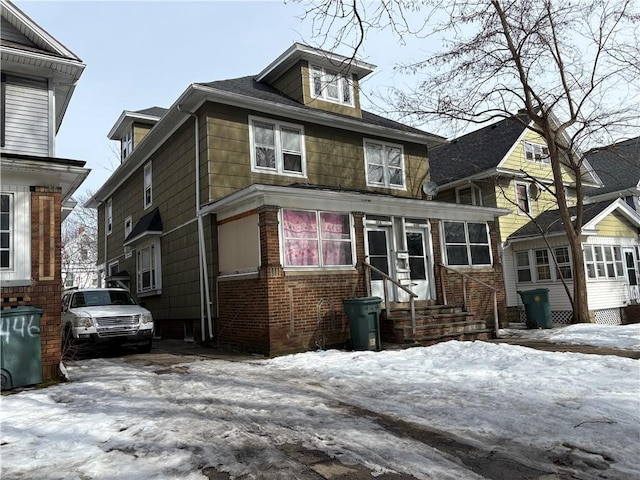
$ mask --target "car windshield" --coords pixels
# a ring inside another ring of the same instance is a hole
[[[121,305],[138,305],[129,292],[116,290],[102,290],[100,291],[94,291],[78,292],[74,294],[71,304],[71,308],[94,306]]]

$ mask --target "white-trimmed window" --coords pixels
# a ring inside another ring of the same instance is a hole
[[[152,163],[147,163],[144,168],[144,208],[146,209],[152,205]]]
[[[573,277],[569,246],[553,247],[553,255],[555,255],[555,262],[550,250],[545,248],[516,252],[516,264],[517,280],[519,283],[528,282],[538,282],[561,281],[561,277],[568,281]]]
[[[467,185],[469,186],[458,187],[456,190],[456,203],[460,204],[471,205],[475,205],[482,206],[482,196],[481,189],[474,185]]]
[[[328,70],[324,68],[316,66],[310,66],[310,75],[311,93],[313,97],[336,103],[353,106],[354,97],[351,83],[347,77],[336,72]]]
[[[353,251],[350,215],[345,213],[326,212],[302,210],[291,210],[283,209],[282,214],[283,261],[284,267],[322,267],[353,266]]]
[[[571,262],[571,258],[568,246],[564,246],[562,247],[556,247],[554,251],[556,267],[556,277],[558,280],[563,279],[568,280],[573,278],[572,271]]]
[[[119,269],[119,263],[120,262],[117,261],[109,263],[108,268],[108,274],[109,276],[113,276],[117,274],[120,270]]]
[[[146,293],[153,292],[161,288],[160,261],[160,245],[157,239],[136,248],[137,254],[137,293]]]
[[[107,234],[108,235],[112,233],[113,221],[113,214],[112,199],[108,199],[105,208],[105,227]]]
[[[372,186],[382,186],[390,188],[405,189],[404,161],[403,148],[401,145],[393,144],[371,140],[365,140],[364,145],[367,179],[367,185]]]
[[[543,163],[550,164],[549,151],[547,146],[541,144],[529,142],[524,143],[525,158],[527,161],[534,162],[538,162]]]
[[[129,216],[125,219],[124,228],[124,237],[125,239],[131,234],[132,230],[132,218],[133,217]],[[125,258],[130,258],[132,255],[132,250],[131,246],[126,245],[128,246],[124,246],[124,250]]]
[[[300,125],[285,123],[257,117],[249,117],[252,171],[257,172],[306,177],[306,163],[304,145],[304,128]]]
[[[125,159],[129,156],[133,149],[133,128],[130,128],[125,132],[124,136],[121,140],[121,160]]]
[[[624,265],[622,259],[621,247],[608,245],[584,245],[583,251],[587,273],[587,277],[591,279],[621,278],[625,276]]]
[[[10,194],[3,194],[0,195],[0,268],[5,269],[10,269],[13,265],[13,257],[12,253],[14,240],[13,239],[13,230],[12,226],[13,216],[13,196]]]
[[[518,207],[518,214],[531,214],[531,204],[529,190],[529,184],[525,183],[515,182],[515,188],[516,200]]]
[[[516,260],[517,280],[519,283],[526,282],[531,282],[532,278],[530,264],[529,251],[521,251],[516,253]]]
[[[459,222],[445,221],[443,224],[446,261],[448,265],[491,265],[492,261],[488,227],[486,223]]]
[[[536,277],[538,281],[552,280],[551,271],[550,255],[547,249],[539,249],[534,251]]]

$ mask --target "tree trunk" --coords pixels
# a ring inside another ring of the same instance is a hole
[[[586,273],[584,263],[584,257],[579,236],[569,235],[568,236],[572,257],[573,265],[573,297],[572,301],[573,307],[573,316],[572,323],[591,323],[591,319],[588,307],[586,277]]]

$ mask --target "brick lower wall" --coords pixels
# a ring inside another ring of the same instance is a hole
[[[32,227],[31,244],[31,284],[27,286],[13,287],[2,287],[0,293],[1,309],[6,309],[19,306],[33,306],[44,310],[41,320],[41,341],[42,375],[44,382],[59,379],[58,368],[61,357],[61,237],[60,229],[61,223],[61,195],[57,189],[36,187],[31,190],[31,223]]]

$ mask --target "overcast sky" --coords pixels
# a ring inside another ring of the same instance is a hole
[[[219,80],[257,74],[296,41],[316,45],[321,41],[313,38],[311,20],[300,20],[305,5],[289,1],[210,1],[188,2],[140,1],[79,2],[75,1],[15,1],[16,5],[38,24],[82,59],[86,65],[57,137],[56,152],[57,157],[85,160],[92,172],[77,193],[98,190],[118,163],[119,146],[106,137],[123,110],[138,110],[153,106],[169,107],[191,83]],[[399,40],[388,33],[371,33],[359,58],[377,66],[376,71],[367,78],[363,88],[366,95],[379,90],[399,80],[392,72],[396,62],[413,58],[427,47],[424,40],[412,46],[401,46]],[[370,103],[364,98],[363,107],[371,109]],[[348,49],[337,53],[350,54]]]

